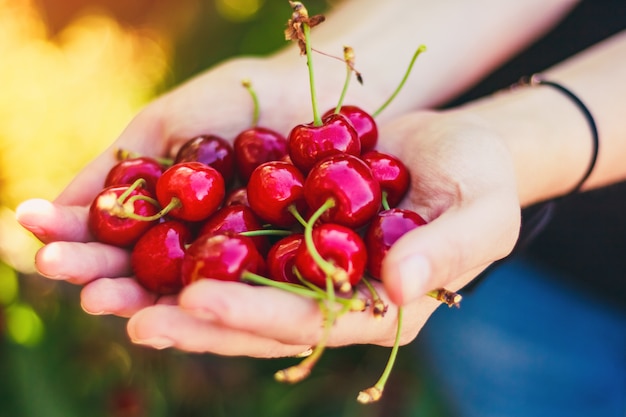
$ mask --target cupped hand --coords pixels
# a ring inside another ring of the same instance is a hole
[[[101,187],[107,171],[115,163],[113,149],[122,147],[148,155],[169,156],[186,139],[209,131],[228,136],[248,126],[251,104],[247,91],[235,87],[253,66],[257,77],[265,71],[276,78],[277,66],[242,60],[227,64],[231,68],[206,74],[155,101],[133,121],[111,148],[87,167],[54,202],[31,200],[18,207],[18,220],[47,244],[37,254],[36,265],[43,276],[84,285],[81,297],[82,307],[91,314],[114,314],[130,318],[127,331],[134,341],[156,347],[174,346],[184,350],[267,357],[291,355],[305,350],[320,339],[322,318],[316,303],[276,289],[251,287],[246,284],[203,281],[187,287],[179,297],[158,297],[146,291],[131,278],[128,251],[93,242],[86,226],[87,206]],[[461,288],[490,263],[506,255],[514,245],[519,227],[519,205],[511,156],[499,137],[475,121],[456,113],[411,113],[381,126],[380,149],[402,157],[412,172],[412,188],[403,205],[421,214],[430,223],[407,234],[394,245],[383,264],[381,294],[390,305],[389,317],[379,321],[369,314],[352,313],[342,316],[332,331],[329,346],[363,343],[391,345],[395,336],[395,304],[403,305],[407,311],[402,339],[405,344],[414,338],[439,303],[424,295],[428,290],[443,287],[453,290]],[[285,131],[297,121],[307,120],[308,107],[288,105],[298,95],[292,88],[290,94],[272,99],[267,106],[282,109],[267,116],[267,125]]]
[[[412,341],[439,303],[423,294],[430,290],[443,287],[453,290],[459,290],[492,262],[507,255],[514,245],[518,234],[520,211],[511,156],[497,135],[482,127],[480,123],[455,113],[443,114],[421,112],[408,115],[382,128],[381,148],[396,155],[402,155],[412,172],[412,188],[404,206],[420,213],[430,222],[403,236],[391,249],[383,266],[383,282],[378,285],[379,292],[390,308],[382,321],[367,312],[351,312],[339,318],[331,333],[329,346],[369,343],[390,346],[395,338],[397,305],[402,305],[406,312],[401,339],[402,344]],[[252,287],[246,284],[203,280],[184,289],[177,304],[171,303],[144,308],[132,317],[127,330],[134,341],[160,348],[173,346],[183,350],[266,357],[294,355],[317,343],[322,333],[322,316],[316,302],[274,288]],[[123,282],[100,280],[85,288],[82,299],[102,299],[102,293],[121,297]]]

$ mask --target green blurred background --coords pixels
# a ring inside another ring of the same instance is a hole
[[[78,171],[113,140],[136,113],[151,98],[220,61],[237,54],[266,54],[284,45],[283,29],[291,10],[286,0],[130,0],[0,0],[0,208],[0,417],[94,417],[273,416],[442,416],[441,406],[415,355],[403,349],[382,402],[364,407],[354,401],[359,390],[375,383],[388,357],[388,349],[363,346],[330,350],[308,380],[291,387],[275,383],[272,374],[294,360],[258,360],[187,354],[171,350],[157,351],[132,345],[125,335],[125,320],[114,317],[93,317],[80,310],[78,287],[39,278],[33,268],[33,257],[40,244],[14,222],[14,208],[23,200],[34,197],[53,198]],[[325,11],[332,2],[309,0],[307,6],[312,14]]]

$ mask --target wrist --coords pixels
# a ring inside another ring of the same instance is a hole
[[[588,168],[593,149],[590,130],[586,120],[581,111],[573,102],[551,86],[534,86],[508,90],[468,105],[463,110],[476,116],[485,127],[498,133],[509,150],[513,158],[518,185],[518,195],[523,206],[562,196],[570,192],[576,187]]]

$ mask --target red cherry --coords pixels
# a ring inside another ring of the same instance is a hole
[[[366,111],[354,105],[343,105],[338,112],[349,120],[357,132],[361,146],[361,153],[364,153],[373,149],[374,149],[378,141],[378,130],[377,125],[373,117]],[[335,112],[334,108],[327,111],[322,117],[326,117]]]
[[[361,155],[361,157],[371,169],[374,176],[379,183],[390,208],[397,206],[407,193],[410,183],[410,174],[408,169],[402,161],[393,155],[374,150]]]
[[[364,238],[367,249],[368,255],[367,265],[368,271],[373,277],[379,279],[381,270],[382,261],[390,248],[399,238],[409,231],[427,223],[420,215],[413,211],[405,209],[393,208],[392,209],[380,211],[372,221],[367,230]]]
[[[222,175],[215,169],[199,162],[187,162],[173,165],[164,172],[157,182],[156,196],[160,204],[164,207],[174,207],[167,213],[175,218],[188,221],[200,221],[206,219],[218,209],[222,202],[225,195],[225,185]]]
[[[217,232],[227,232],[238,233],[251,231],[262,230],[263,226],[260,220],[250,207],[242,205],[234,205],[230,206],[224,206],[206,220],[199,228],[198,236],[206,234],[213,234]],[[251,237],[261,254],[267,254],[270,246],[269,240],[267,236],[255,236]]]
[[[357,132],[348,120],[344,116],[337,114],[332,114],[323,120],[323,125],[317,126],[312,123],[296,125],[291,131],[288,136],[289,154],[292,163],[300,169],[303,173],[307,173],[313,166],[316,163],[327,156],[340,153],[346,153],[357,156],[361,154],[361,147]]]
[[[187,285],[204,278],[214,279],[226,281],[240,281],[245,273],[264,274],[266,269],[265,262],[250,237],[226,232],[222,233],[210,234],[199,237],[189,246],[185,254],[181,270],[183,284]]]
[[[305,239],[302,233],[295,233],[279,240],[272,246],[267,256],[267,265],[269,278],[279,282],[286,282],[299,284],[301,283],[293,271],[294,261],[296,252]]]
[[[338,224],[326,223],[313,229],[312,233],[313,241],[315,247],[323,259],[342,270],[347,274],[345,278],[353,287],[361,280],[365,270],[367,254],[366,247],[362,239],[354,230]],[[305,244],[301,244],[297,251],[294,260],[294,265],[303,277],[308,281],[323,288],[326,286],[326,274],[320,267]]]
[[[158,207],[153,203],[143,198],[153,198],[151,194],[146,190],[138,187],[134,188],[128,185],[106,187],[98,194],[91,204],[88,217],[88,226],[91,233],[97,241],[121,247],[131,246],[138,240],[140,236],[156,223],[156,220],[150,221],[132,218],[133,215],[147,217],[155,215],[158,211]]]
[[[365,162],[354,156],[346,154],[341,154],[328,157],[320,162],[312,168],[304,183],[304,194],[308,205],[313,212],[330,200],[334,201],[334,206],[323,213],[320,217],[321,221],[341,224],[349,227],[356,228],[363,226],[380,210],[381,202],[381,193],[380,186],[373,176],[371,171]]]
[[[185,251],[185,246],[191,242],[192,233],[184,223],[174,220],[169,220],[151,227],[137,242],[131,253],[131,264],[137,281],[148,290],[158,294],[173,294],[178,292],[182,287],[181,272],[182,262]]]
[[[305,212],[306,208],[303,192],[304,176],[294,165],[280,161],[271,161],[260,165],[251,174],[247,187],[248,201],[252,209],[261,219],[279,227],[289,227],[296,223],[296,219],[290,211],[290,207],[295,207],[299,213]]]
[[[143,179],[146,183],[142,186],[151,193],[155,193],[156,182],[163,172],[163,167],[158,161],[153,158],[147,157],[137,157],[125,159],[120,161],[111,168],[108,173],[104,183],[104,188],[115,185],[129,185],[134,183],[139,179]]]
[[[240,133],[235,139],[233,143],[235,161],[238,171],[239,176],[244,183],[247,182],[253,170],[262,163],[280,159],[287,155],[287,139],[279,133],[270,129],[262,127],[252,127]]]
[[[245,187],[240,187],[232,189],[226,195],[223,203],[225,206],[236,205],[240,204],[241,205],[249,206],[248,198],[247,193],[247,187],[243,186]]]
[[[184,143],[177,153],[173,163],[178,164],[184,162],[200,162],[216,169],[221,174],[224,179],[225,184],[230,184],[234,178],[235,168],[234,151],[232,145],[227,140],[215,135],[203,135],[191,139]]]

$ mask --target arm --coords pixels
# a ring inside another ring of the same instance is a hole
[[[461,182],[445,180],[460,190],[460,196],[447,205],[436,207],[422,201],[416,192],[410,203],[414,209],[430,212],[432,218],[444,213],[427,227],[400,240],[391,250],[385,264],[385,283],[392,299],[397,302],[407,302],[428,289],[457,282],[450,287],[459,288],[490,263],[505,255],[514,246],[519,208],[568,193],[581,178],[590,161],[592,148],[591,132],[581,111],[567,96],[549,86],[535,86],[500,93],[447,112],[406,116],[398,121],[399,127],[390,127],[385,137],[398,139],[384,144],[393,151],[401,153],[407,141],[413,140],[415,148],[410,155],[428,151],[418,148],[429,147],[433,141],[447,144],[465,140],[477,149],[483,149],[483,141],[492,141],[491,151],[501,150],[501,160],[511,159],[515,181],[507,185],[507,175],[502,171],[501,181],[489,185],[490,193],[476,197],[475,186],[483,186],[491,174],[483,171],[482,176],[466,178]],[[623,122],[623,110],[626,103],[626,85],[623,80],[626,69],[626,31],[544,72],[544,77],[567,86],[583,101],[593,115],[599,130],[600,144],[597,164],[583,189],[595,188],[626,179],[626,165],[622,162],[626,151],[626,126]],[[418,258],[424,273],[411,276],[404,274],[404,260],[410,266]],[[488,170],[502,168],[494,159]],[[515,188],[515,195],[506,194],[506,186]],[[488,201],[489,196],[497,200],[486,206],[478,203]],[[425,165],[417,155],[413,166]],[[469,149],[467,158],[477,157],[476,152]],[[414,181],[423,181],[418,170]],[[462,167],[463,160],[453,164]]]

